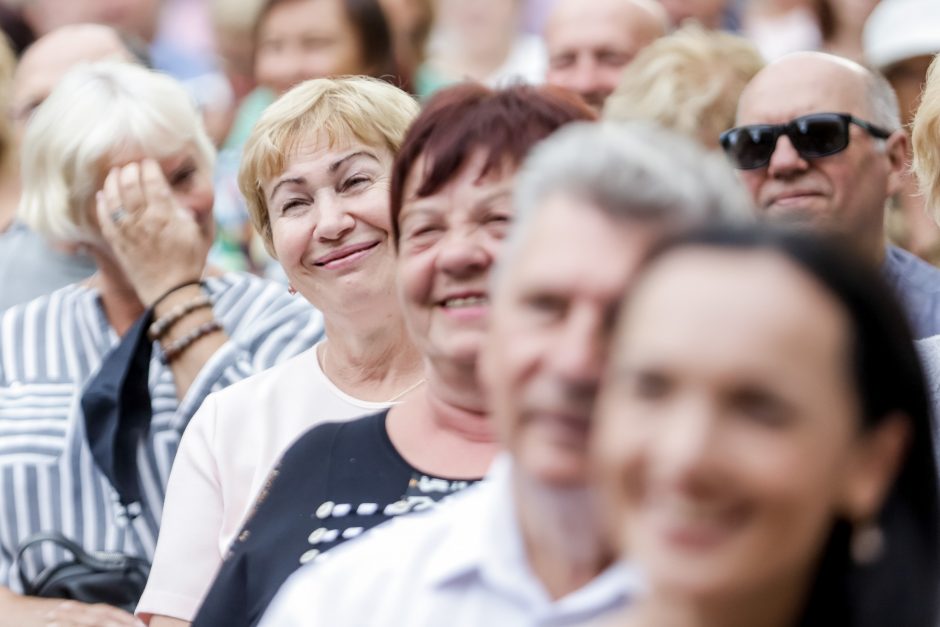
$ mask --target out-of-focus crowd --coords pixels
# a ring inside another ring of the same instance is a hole
[[[466,625],[697,627],[934,627],[940,623],[940,503],[936,414],[940,408],[940,81],[940,5],[937,0],[1,0],[0,58],[0,627],[127,626]]]

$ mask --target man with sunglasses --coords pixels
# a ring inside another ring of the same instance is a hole
[[[940,334],[940,270],[886,241],[884,218],[886,200],[901,189],[909,139],[902,129],[896,96],[887,81],[854,62],[823,53],[795,53],[770,64],[753,78],[738,101],[737,126],[722,134],[720,143],[752,196],[760,216],[775,221],[792,223],[843,236],[872,262],[880,265],[907,308],[916,338]]]

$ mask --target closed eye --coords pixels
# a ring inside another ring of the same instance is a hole
[[[177,188],[188,185],[192,180],[196,172],[196,167],[191,165],[179,169],[171,173],[168,181],[171,186]]]
[[[297,198],[289,199],[282,203],[281,208],[281,213],[284,214],[295,208],[305,205],[308,202],[304,199]]]
[[[340,191],[344,192],[353,189],[357,189],[362,187],[366,184],[372,182],[369,177],[362,175],[356,175],[348,178],[341,184]]]

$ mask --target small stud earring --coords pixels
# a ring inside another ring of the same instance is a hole
[[[293,296],[294,295],[298,292],[297,291],[293,286],[289,284],[288,287],[288,293]]]
[[[850,545],[850,551],[853,561],[860,566],[873,564],[882,557],[885,547],[885,540],[883,532],[877,524],[869,522],[854,525]]]

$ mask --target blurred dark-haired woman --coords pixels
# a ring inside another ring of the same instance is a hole
[[[477,380],[476,362],[488,315],[489,276],[513,217],[510,196],[513,178],[526,153],[536,143],[569,121],[593,119],[594,113],[576,97],[556,89],[518,86],[499,91],[470,83],[442,91],[432,99],[408,131],[391,171],[391,231],[397,251],[395,275],[406,326],[425,363],[425,383],[391,409],[350,422],[319,425],[299,438],[277,465],[206,598],[192,625],[233,627],[256,624],[283,581],[302,564],[314,561],[335,546],[392,517],[427,508],[483,477],[499,448]]]
[[[879,274],[833,244],[801,234],[720,230],[688,236],[665,247],[651,262],[621,317],[606,381],[599,402],[594,452],[609,514],[611,538],[645,574],[649,593],[620,624],[710,627],[763,626],[932,627],[937,624],[938,560],[938,504],[936,467],[924,377],[905,318]]]

